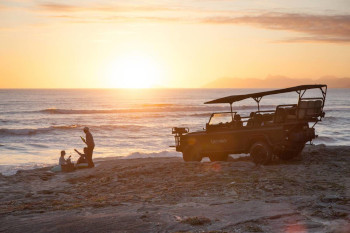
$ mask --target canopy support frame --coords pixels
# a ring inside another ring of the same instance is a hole
[[[233,111],[232,107],[232,103],[230,103],[230,107],[231,113],[232,123],[234,120]]]
[[[260,111],[260,102],[262,98],[263,97],[252,97],[256,102],[258,105],[258,111]]]

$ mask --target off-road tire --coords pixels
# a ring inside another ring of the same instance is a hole
[[[195,146],[188,146],[183,152],[183,160],[186,162],[195,161],[200,162],[202,159],[202,157],[200,153],[200,148],[199,148]]]
[[[278,155],[279,159],[284,160],[290,160],[298,156],[302,151],[305,146],[305,144],[303,145],[296,145],[290,148],[291,149],[286,149],[286,150],[282,152]]]
[[[265,165],[272,161],[272,150],[270,146],[264,142],[262,141],[257,141],[259,142],[255,142],[250,148],[250,156],[255,164],[260,164]]]
[[[210,154],[209,157],[209,158],[211,162],[220,161],[227,161],[228,157],[228,154],[226,153],[212,153],[214,154]]]

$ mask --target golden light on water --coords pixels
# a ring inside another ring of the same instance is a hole
[[[110,87],[121,88],[149,88],[154,87],[158,85],[161,79],[161,73],[162,68],[160,66],[155,60],[150,57],[143,54],[133,53],[123,56],[119,57],[112,61],[107,68],[106,73],[107,71],[106,77],[107,76]]]

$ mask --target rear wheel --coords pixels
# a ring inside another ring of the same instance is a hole
[[[264,165],[269,163],[272,159],[272,151],[271,147],[264,142],[262,141],[260,141],[253,144],[250,149],[250,155],[253,160],[255,164],[262,164]]]
[[[209,158],[211,162],[220,161],[227,161],[228,157],[228,154],[226,153],[212,153],[214,154],[210,154],[209,157]]]
[[[183,158],[185,162],[195,161],[200,162],[202,159],[202,157],[200,153],[200,148],[193,146],[189,146],[191,147],[187,147],[183,152]]]

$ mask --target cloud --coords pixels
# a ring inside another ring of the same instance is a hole
[[[317,36],[319,37],[301,37],[291,38],[277,41],[275,42],[286,43],[350,43],[350,37],[341,37],[337,38],[337,37]]]
[[[109,22],[143,21],[156,22],[175,22],[209,24],[229,24],[236,25],[240,24],[272,30],[279,30],[290,31],[305,34],[298,37],[293,37],[275,41],[279,43],[312,43],[316,42],[325,43],[350,43],[350,15],[320,15],[289,13],[275,13],[277,12],[248,14],[239,16],[232,14],[238,14],[237,12],[223,11],[219,12],[215,11],[212,12],[198,9],[186,9],[173,6],[151,5],[89,5],[73,5],[58,3],[45,3],[38,5],[38,9],[46,13],[50,13],[50,17],[71,19],[74,23]],[[143,16],[141,12],[165,12],[170,10],[175,14],[171,17],[162,15]],[[107,17],[104,13],[134,13],[139,11],[140,14],[125,16],[120,15]],[[80,13],[83,12],[97,12],[101,14],[97,15],[91,15],[87,14],[78,16],[74,13]],[[53,13],[65,14],[65,16],[52,16]],[[191,14],[184,16],[184,10]],[[194,15],[194,13],[201,13],[201,15]]]
[[[39,7],[43,10],[47,11],[64,12],[70,12],[79,11],[80,8],[79,7],[65,4],[47,3],[39,5]]]
[[[148,11],[173,11],[179,9],[175,7],[156,6],[146,5],[135,6],[131,5],[116,6],[116,5],[105,6],[107,5],[87,6],[80,6],[72,5],[57,3],[44,3],[46,4],[42,4],[38,5],[40,9],[44,11],[55,12],[86,12],[90,11],[111,12],[127,12]]]
[[[0,11],[8,10],[8,7],[4,5],[3,6],[0,2]]]
[[[304,33],[310,35],[310,37],[293,38],[282,41],[283,42],[312,42],[316,41],[321,42],[325,42],[342,43],[350,41],[350,15],[315,15],[303,14],[281,13],[268,13],[254,16],[228,17],[210,17],[202,20],[203,23],[220,24],[242,24],[251,25],[256,27],[274,30],[284,30]]]
[[[96,17],[86,17],[67,15],[53,15],[55,16],[50,16],[51,18],[55,18],[64,19],[68,21],[66,22],[73,23],[113,23],[134,22],[155,22],[159,23],[166,22],[175,22],[181,21],[181,18],[171,17],[162,17],[140,16],[122,16]]]

